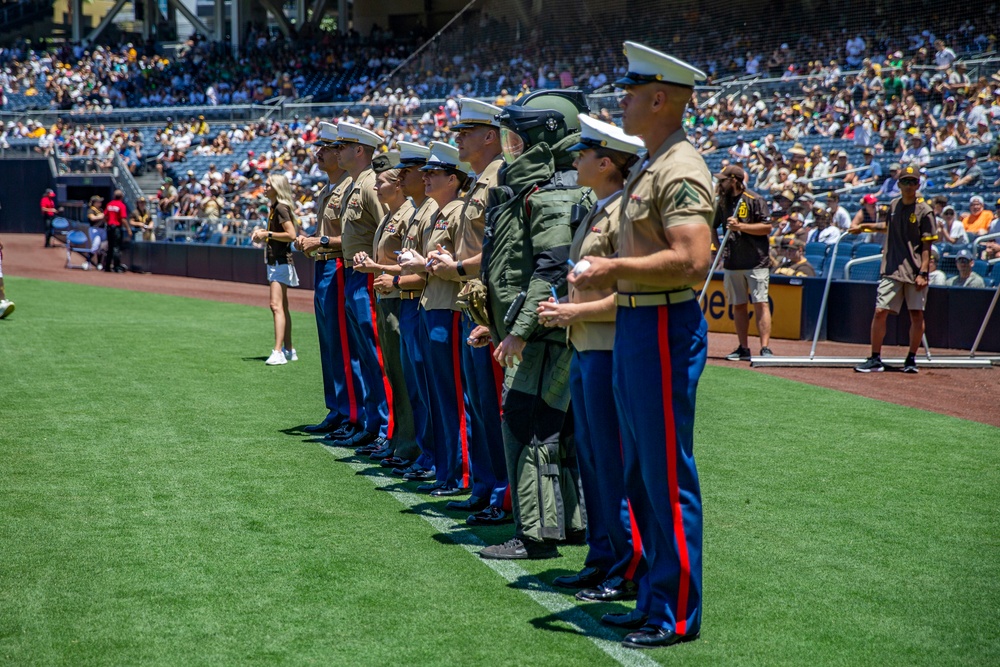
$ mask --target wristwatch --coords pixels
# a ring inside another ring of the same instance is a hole
[[[928,278],[929,276],[929,272],[925,271],[921,271],[919,274],[920,277]]]
[[[325,235],[324,235],[320,237],[320,245],[326,248],[329,244],[329,237]]]
[[[467,275],[463,265],[463,261],[458,261],[456,265],[456,270],[459,276],[466,277]]]

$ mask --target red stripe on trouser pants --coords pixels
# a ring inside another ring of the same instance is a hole
[[[377,315],[375,305],[375,298],[373,295],[373,289],[374,275],[369,273],[367,286],[368,287],[371,312],[373,333],[377,356],[386,398],[388,416],[388,420],[386,438],[391,440],[394,433],[394,410],[392,389],[385,370],[381,346],[378,335],[377,322]]]
[[[686,538],[680,501],[677,468],[677,445],[672,395],[672,377],[668,325],[668,306],[659,306],[658,311],[658,339],[660,343],[660,358],[664,422],[666,438],[666,452],[668,489],[671,515],[673,523],[674,537],[677,546],[680,571],[679,577],[677,611],[675,633],[681,635],[686,634],[687,600],[691,571]]]
[[[453,348],[452,357],[454,377],[454,383],[456,390],[457,411],[459,419],[462,465],[462,487],[468,487],[470,483],[467,426],[467,416],[464,401],[464,394],[461,369],[461,330],[460,313],[456,311],[453,315],[452,328],[452,344]]]
[[[634,576],[637,568],[642,558],[642,543],[640,534],[631,507],[631,503],[626,500],[628,508],[632,546],[632,554],[624,577],[629,580],[634,580]]]
[[[337,257],[334,284],[337,295],[338,322],[340,333],[341,350],[345,373],[349,407],[349,421],[355,425],[358,421],[358,411],[354,388],[354,380],[350,355],[347,327],[345,285],[343,284],[344,268],[343,259]]]

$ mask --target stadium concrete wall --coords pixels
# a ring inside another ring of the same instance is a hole
[[[54,186],[48,161],[43,159],[8,159],[0,160],[0,233],[43,233],[44,229],[40,211],[40,200],[45,190]]]

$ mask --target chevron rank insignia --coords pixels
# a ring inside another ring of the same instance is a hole
[[[694,187],[688,181],[683,181],[680,186],[674,197],[674,202],[675,208],[680,209],[700,204],[700,197]]]

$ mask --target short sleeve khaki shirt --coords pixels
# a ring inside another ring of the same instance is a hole
[[[714,199],[711,175],[703,158],[687,140],[683,129],[672,134],[645,162],[638,163],[631,171],[624,187],[620,220],[620,243],[619,254],[622,258],[647,256],[668,248],[665,230],[671,227],[692,224],[711,225],[714,215]],[[623,280],[618,283],[618,292],[625,294],[664,292],[664,287]]]

